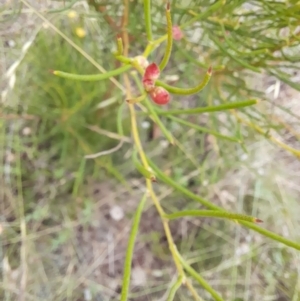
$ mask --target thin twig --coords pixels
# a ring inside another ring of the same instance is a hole
[[[117,151],[123,146],[124,142],[122,139],[118,144],[118,145],[113,148],[109,150],[102,151],[94,154],[87,155],[86,154],[84,158],[89,159],[93,159],[103,156],[111,154]]]
[[[122,136],[116,133],[112,132],[102,129],[97,126],[91,125],[89,126],[88,124],[87,128],[93,131],[102,135],[104,135],[112,139],[114,139],[122,141],[128,143],[132,143],[132,139],[131,138],[126,136]]]

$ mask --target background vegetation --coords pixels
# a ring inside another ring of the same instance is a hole
[[[1,67],[3,75],[1,113],[1,186],[0,207],[1,277],[0,296],[4,300],[119,300],[122,283],[123,265],[132,217],[145,191],[144,179],[137,171],[132,161],[132,149],[130,116],[125,101],[122,75],[112,81],[90,82],[71,81],[55,77],[48,70],[54,69],[83,74],[99,73],[99,66],[109,71],[121,65],[113,56],[116,35],[120,32],[124,7],[122,1],[21,1],[17,3],[8,2],[1,8]],[[138,111],[138,125],[145,152],[165,174],[188,190],[228,210],[256,216],[264,220],[263,227],[294,241],[299,242],[299,123],[299,71],[300,7],[297,1],[197,1],[172,0],[172,22],[183,27],[184,39],[174,42],[172,57],[162,77],[163,81],[182,87],[189,87],[198,83],[209,66],[213,65],[213,75],[209,85],[200,93],[189,97],[174,96],[166,110],[203,107],[256,98],[260,103],[249,108],[202,114],[164,115],[160,119],[176,139],[175,146],[170,145],[158,126],[146,115]],[[223,220],[190,217],[170,222],[173,237],[179,251],[188,263],[226,300],[300,300],[299,252],[240,226]],[[141,220],[132,265],[130,300],[166,300],[166,292],[175,279],[175,271],[159,216],[149,200]],[[131,56],[140,55],[147,44],[143,14],[143,1],[130,1],[128,30]],[[203,208],[197,203],[161,180],[154,188],[163,207],[168,212]],[[164,1],[152,1],[153,32],[155,39],[165,34]],[[85,155],[113,149],[122,141],[122,146],[117,151],[93,160],[84,159]],[[178,290],[175,300],[191,300],[190,292],[183,287]],[[165,49],[163,45],[150,55],[150,60],[159,63]],[[117,119],[119,112],[122,105],[122,122],[124,133],[120,135]],[[198,294],[205,300],[211,300],[210,294],[198,286]],[[91,64],[90,57],[97,63]]]

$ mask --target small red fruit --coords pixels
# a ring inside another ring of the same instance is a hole
[[[148,79],[152,80],[153,81],[154,81],[159,78],[160,72],[159,68],[155,63],[151,63],[145,70],[144,77],[143,75],[143,80]]]
[[[152,100],[158,105],[163,105],[167,104],[170,100],[170,95],[168,91],[161,87],[154,87],[149,93]]]
[[[154,81],[150,79],[145,79],[144,77],[143,81],[143,85],[146,92],[149,92],[154,89],[155,85],[154,86]]]
[[[176,25],[172,27],[172,32],[174,41],[175,40],[181,40],[183,38],[183,34],[179,26]]]

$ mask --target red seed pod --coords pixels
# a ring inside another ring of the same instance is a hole
[[[181,40],[183,38],[183,34],[179,26],[176,25],[172,27],[172,31],[173,39],[176,40]]]
[[[153,90],[155,86],[154,83],[154,81],[150,79],[145,79],[144,77],[143,81],[143,85],[146,92],[149,92]]]
[[[155,63],[151,63],[145,70],[144,77],[143,75],[143,80],[145,79],[149,79],[153,81],[154,81],[159,78],[160,72],[159,67]]]
[[[158,105],[163,105],[167,104],[170,100],[170,96],[169,92],[162,87],[154,87],[150,93],[149,93],[152,100]]]

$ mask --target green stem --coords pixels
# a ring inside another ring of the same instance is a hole
[[[210,293],[213,298],[217,301],[224,301],[224,299],[209,285],[205,279],[201,277],[201,275],[194,270],[181,256],[177,251],[177,253],[178,257],[185,270],[203,287],[206,291]]]
[[[86,81],[98,81],[108,79],[114,76],[120,75],[121,74],[129,70],[131,67],[130,65],[126,65],[117,69],[101,74],[96,74],[84,75],[69,73],[64,72],[56,70],[52,71],[53,74],[59,77],[60,77],[73,80]]]
[[[210,67],[207,71],[204,78],[202,82],[201,82],[196,86],[192,88],[188,88],[184,89],[185,88],[179,88],[168,85],[159,80],[156,80],[155,84],[156,86],[160,86],[164,88],[169,92],[173,94],[182,95],[191,95],[199,92],[204,89],[204,88],[208,83],[211,77],[212,72],[212,68]]]
[[[239,108],[250,106],[258,103],[258,101],[256,100],[248,100],[246,101],[234,102],[213,106],[203,107],[190,109],[182,110],[169,110],[167,111],[157,110],[157,114],[160,115],[172,115],[195,114],[212,112],[221,111]]]
[[[173,301],[177,291],[180,287],[181,286],[183,281],[183,277],[181,276],[179,276],[176,281],[172,286],[169,292],[167,299],[167,301]]]
[[[125,102],[132,104],[140,102],[146,98],[146,93],[144,92],[143,94],[137,97],[125,100],[127,101]]]
[[[123,47],[123,41],[121,37],[118,37],[117,40],[117,51],[118,55],[123,55],[123,50],[124,52]]]
[[[152,34],[151,17],[151,0],[144,0],[144,10],[145,24],[147,37],[148,41],[152,41]]]
[[[123,116],[124,102],[119,106],[117,113],[117,127],[118,133],[120,136],[124,136],[123,121]]]
[[[164,174],[152,161],[148,159],[149,164],[152,168],[157,177],[158,178],[186,196],[213,210],[225,211],[224,209],[198,196],[182,186],[172,179]],[[244,221],[240,221],[240,224],[261,234],[271,239],[293,248],[300,251],[300,244],[285,238],[279,235],[260,227],[255,224]]]
[[[150,165],[154,172],[157,177],[170,186],[179,191],[186,196],[213,210],[219,210],[226,211],[224,210],[223,210],[219,207],[204,199],[192,193],[191,191],[180,185],[171,178],[167,176],[148,158],[149,165]]]
[[[134,149],[132,155],[133,162],[136,168],[146,179],[150,179],[152,182],[156,182],[156,178],[152,171],[150,169],[152,168],[147,169],[140,163],[137,157],[137,151],[138,150]]]
[[[126,57],[122,55],[116,55],[115,58],[121,62],[125,64],[132,64],[133,66],[134,60],[132,58]]]
[[[172,24],[170,8],[170,3],[168,0],[166,10],[167,28],[167,43],[166,48],[163,59],[162,60],[159,66],[161,72],[162,71],[163,71],[167,64],[171,55],[172,49],[173,39],[172,28]]]
[[[166,138],[170,143],[172,145],[176,144],[175,143],[174,138],[170,131],[168,130],[164,124],[160,119],[157,113],[152,104],[147,97],[145,100],[145,104],[147,108],[149,116],[152,117],[154,122],[156,123],[163,133]]]
[[[290,247],[300,251],[300,244],[285,238],[273,232],[267,230],[255,224],[244,221],[241,221],[240,224],[261,234],[271,239],[286,245]]]
[[[126,255],[124,267],[124,271],[122,284],[122,288],[121,297],[120,301],[127,301],[129,289],[131,272],[131,267],[135,241],[137,235],[139,224],[143,209],[144,206],[147,198],[147,194],[145,194],[142,199],[136,211],[131,229]]]
[[[186,210],[184,211],[176,212],[171,214],[167,214],[165,217],[170,220],[188,216],[209,217],[222,218],[234,220],[241,220],[251,222],[262,222],[262,221],[254,217],[236,213],[231,213],[222,211],[208,210]]]

